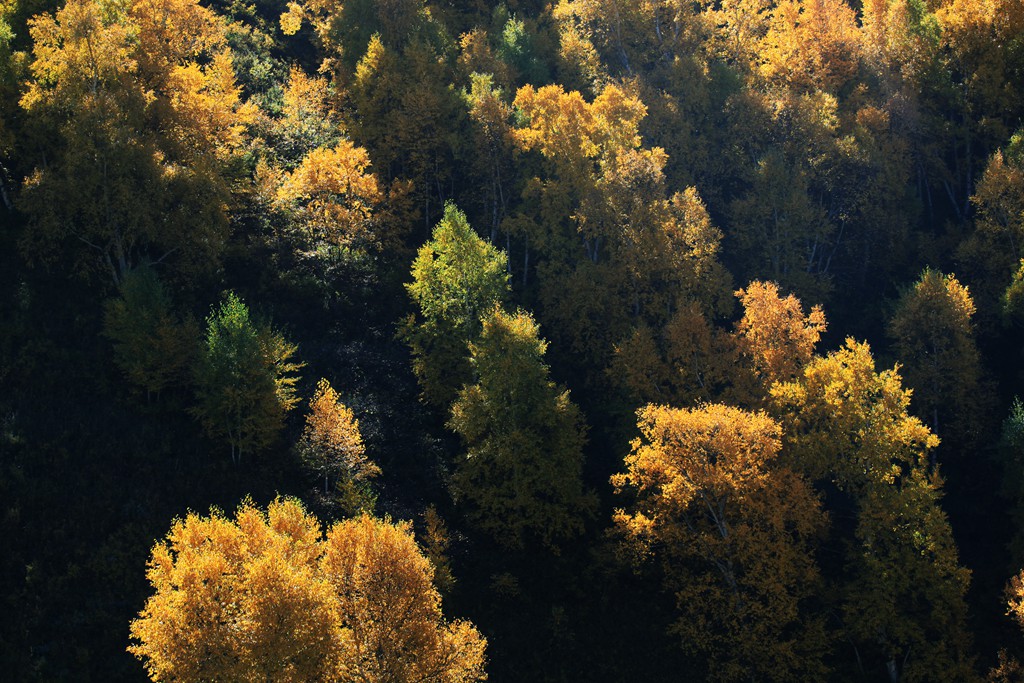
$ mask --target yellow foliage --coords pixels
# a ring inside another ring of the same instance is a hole
[[[642,557],[652,553],[660,558],[683,617],[672,627],[688,648],[708,655],[712,681],[821,679],[825,671],[821,658],[826,642],[822,621],[804,613],[802,602],[813,594],[819,580],[809,543],[826,522],[816,497],[802,478],[777,464],[782,428],[764,413],[752,413],[728,406],[712,404],[686,410],[650,405],[638,412],[641,437],[634,441],[626,463],[627,471],[611,478],[617,490],[633,489],[638,499],[634,511],[617,510],[615,520],[634,553]]]
[[[301,27],[304,16],[304,8],[299,3],[293,2],[287,3],[287,11],[280,16],[280,24],[282,31],[285,35],[294,35]]]
[[[898,367],[878,373],[869,346],[849,337],[841,349],[824,357],[815,358],[805,366],[796,381],[776,383],[771,389],[772,399],[783,411],[790,436],[792,452],[804,470],[817,478],[831,472],[840,485],[859,486],[866,482],[891,482],[902,473],[921,466],[927,451],[937,446],[940,440],[918,419],[908,414],[911,392],[903,387]]]
[[[138,30],[141,69],[160,85],[174,66],[192,63],[223,51],[226,47],[226,27],[224,21],[212,10],[199,4],[196,0],[134,0],[131,5],[130,15]]]
[[[374,211],[386,200],[375,175],[368,171],[371,162],[367,151],[344,138],[334,148],[320,148],[312,150],[294,171],[286,175],[277,193],[277,201],[286,207],[295,208],[308,238],[316,242],[322,241],[340,246],[346,246],[357,242],[372,243],[380,239],[380,235],[374,233]]]
[[[972,318],[977,310],[968,288],[960,283],[954,275],[926,269],[917,283],[905,292],[889,325],[889,335],[894,339],[897,353],[905,365],[905,376],[909,385],[915,390],[912,403],[917,411],[928,420],[932,428],[948,436],[955,434],[962,437],[976,431],[981,397],[979,396],[980,360],[974,339]]]
[[[211,64],[203,68],[193,62],[173,67],[167,79],[170,109],[173,113],[170,132],[173,139],[185,149],[197,154],[212,154],[223,161],[242,145],[246,125],[253,121],[257,109],[250,103],[240,103],[240,90],[235,81],[230,52],[226,50],[215,55]]]
[[[283,98],[284,102],[283,112],[287,120],[297,122],[306,117],[326,118],[331,112],[328,103],[328,82],[323,78],[307,76],[303,70],[297,67],[293,66],[290,71]]]
[[[28,21],[33,44],[33,60],[29,67],[33,77],[21,99],[21,106],[30,112],[36,112],[42,107],[64,107],[87,95],[94,97],[109,84],[124,80],[137,69],[133,38],[134,28],[127,22],[104,22],[99,4],[91,0],[71,0],[54,15],[40,14]]]
[[[800,301],[791,294],[784,299],[780,297],[777,284],[754,281],[745,289],[740,289],[736,293],[744,308],[744,317],[736,324],[736,334],[742,351],[749,358],[757,375],[764,381],[766,386],[795,377],[810,359],[817,343],[827,326],[825,316],[819,305],[814,306],[809,314],[805,317]]]
[[[775,81],[804,90],[823,90],[835,93],[856,74],[860,46],[855,13],[844,0],[783,0],[772,11],[770,29],[760,45],[761,72],[769,82]]]
[[[484,639],[469,622],[443,620],[439,596],[432,583],[433,568],[415,544],[408,524],[393,524],[366,516],[336,524],[323,536],[320,525],[295,499],[278,499],[264,513],[247,501],[231,520],[214,510],[208,518],[192,514],[174,523],[166,539],[155,544],[146,574],[155,591],[130,629],[134,644],[127,649],[143,661],[152,680],[193,682],[213,680],[255,681],[315,681],[358,680],[376,683],[399,680],[462,682],[484,680]]]
[[[380,475],[380,468],[367,458],[358,423],[352,410],[342,403],[337,393],[326,379],[321,379],[310,402],[310,411],[299,445],[299,449],[305,460],[323,473],[326,480],[330,473],[342,474],[351,481],[360,482]]]
[[[1012,578],[1007,586],[1005,591],[1008,604],[1007,614],[1014,618],[1014,620],[1024,629],[1024,570]]]

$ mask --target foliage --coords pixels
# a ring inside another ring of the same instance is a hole
[[[972,676],[964,599],[971,572],[961,566],[948,519],[939,506],[942,482],[926,456],[940,441],[925,425],[908,413],[911,391],[904,389],[897,368],[878,373],[868,345],[849,338],[840,350],[810,361],[796,381],[773,385],[771,392],[786,429],[786,447],[799,468],[816,478],[828,479],[851,495],[857,507],[856,543],[847,550],[843,603],[844,631],[862,658],[877,658],[892,675],[904,680],[931,680],[952,675],[966,679]]]
[[[469,622],[443,620],[439,597],[432,584],[433,568],[417,547],[408,526],[365,516],[333,525],[324,535],[320,524],[294,499],[278,499],[263,512],[247,501],[231,520],[214,509],[208,518],[192,514],[176,521],[165,539],[154,546],[146,574],[154,591],[130,629],[135,643],[128,649],[144,662],[152,680],[322,681],[344,679],[371,681],[417,680],[457,682],[483,680],[485,640]]]
[[[829,679],[973,680],[984,666],[1003,679],[1020,678],[1020,633],[1002,625],[1001,584],[1024,563],[1018,530],[1024,490],[1021,324],[1024,319],[1024,4],[1019,0],[264,0],[0,0],[0,491],[1,607],[0,657],[11,680],[125,680],[142,673],[117,640],[148,592],[140,567],[152,540],[175,512],[302,492],[322,515],[424,513],[421,543],[438,583],[491,638],[488,669],[495,680]],[[311,628],[318,592],[287,633],[244,642],[259,665],[226,655],[224,679],[358,679],[329,656],[287,653],[326,644],[331,629]],[[295,340],[318,377],[337,378],[339,393],[321,383],[301,419],[287,419],[299,399]],[[383,631],[365,641],[395,660],[424,651]],[[694,475],[671,491],[651,482],[670,462]],[[285,328],[272,327],[231,294],[208,311],[218,292],[234,290]],[[260,460],[226,472],[217,447]],[[753,479],[733,476],[751,448],[759,453]],[[700,496],[726,501],[723,514],[700,508]],[[264,576],[267,595],[300,598]],[[616,549],[655,560],[632,567]],[[363,677],[407,680],[393,670]],[[743,436],[724,444],[726,423]],[[662,434],[687,424],[686,439]]]
[[[276,197],[277,202],[284,208],[295,212],[299,232],[307,244],[314,245],[350,246],[380,243],[382,239],[375,214],[385,198],[374,175],[367,171],[370,161],[365,149],[355,147],[349,140],[342,140],[332,148],[319,148],[311,150],[301,161],[295,170],[285,175]]]
[[[229,292],[219,307],[211,311],[206,321],[205,343],[201,351],[194,378],[198,403],[194,412],[210,435],[229,444],[233,462],[239,462],[243,454],[264,450],[276,439],[284,424],[285,415],[298,401],[293,387],[298,378],[293,374],[303,366],[291,359],[298,348],[266,325],[258,325],[251,320],[249,309],[233,292]]]
[[[714,404],[691,409],[676,409],[651,405],[638,411],[640,435],[626,460],[627,471],[611,478],[617,490],[632,489],[638,498],[634,510],[617,510],[614,520],[638,553],[659,556],[682,615],[672,628],[687,648],[709,655],[712,680],[792,680],[796,678],[821,678],[825,672],[822,658],[827,642],[823,621],[807,609],[820,585],[810,544],[826,522],[817,498],[806,481],[793,472],[777,465],[781,427],[767,415]]]
[[[582,416],[566,390],[553,384],[543,358],[546,346],[532,317],[525,313],[508,314],[495,307],[485,319],[479,339],[470,343],[471,358],[477,383],[462,388],[452,409],[449,426],[460,435],[466,448],[453,477],[453,490],[458,498],[467,501],[472,521],[505,547],[522,547],[528,542],[538,540],[549,547],[581,533],[594,503],[583,489],[581,478],[585,429]]]
[[[753,282],[745,289],[740,289],[736,293],[744,309],[744,315],[736,325],[736,334],[741,351],[748,359],[758,378],[767,387],[776,382],[788,381],[797,376],[805,365],[810,361],[816,345],[827,326],[824,313],[819,306],[814,306],[805,317],[800,301],[791,294],[784,299],[779,296],[778,287],[773,283]]]
[[[424,401],[444,411],[450,406],[458,390],[472,379],[467,344],[479,335],[482,316],[507,299],[509,291],[506,256],[481,239],[472,229],[463,213],[453,204],[447,204],[443,218],[434,229],[432,239],[421,247],[412,266],[413,281],[405,287],[419,312],[405,322],[403,334],[413,354],[413,368],[420,382]]]
[[[328,493],[330,477],[335,476],[336,486],[354,489],[353,494],[366,487],[369,480],[380,474],[380,468],[366,456],[364,444],[359,429],[359,423],[352,410],[342,403],[337,393],[326,379],[321,379],[309,403],[310,411],[306,418],[306,424],[297,446],[298,453],[306,465],[324,477],[324,494]],[[346,506],[354,513],[364,509],[372,513],[372,505],[365,494],[356,498],[355,505]]]
[[[967,287],[961,284],[954,275],[926,269],[914,286],[903,294],[889,325],[889,335],[895,339],[895,351],[904,364],[903,372],[909,386],[914,389],[912,404],[937,433],[962,439],[978,429],[980,409],[980,360],[973,333],[974,302]]]
[[[119,297],[109,300],[105,306],[104,333],[113,343],[116,361],[131,384],[137,389],[143,390],[147,396],[158,395],[165,387],[185,382],[187,368],[196,356],[195,340],[198,335],[191,320],[181,322],[173,312],[169,296],[154,271],[149,268],[139,268],[128,275],[121,285]]]
[[[168,261],[193,276],[218,260],[228,229],[224,198],[229,190],[220,172],[242,145],[244,126],[252,120],[253,108],[241,102],[230,57],[224,45],[223,23],[215,14],[191,0],[106,6],[94,0],[73,0],[53,15],[43,14],[30,21],[33,40],[32,78],[20,102],[23,109],[55,138],[46,142],[42,157],[27,185],[22,207],[32,218],[21,245],[28,257],[45,263],[54,261],[62,247],[73,251],[73,264],[86,272],[106,271],[116,285],[139,263]]]

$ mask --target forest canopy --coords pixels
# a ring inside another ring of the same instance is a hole
[[[0,661],[11,680],[653,681],[1014,681],[1024,673],[1024,9],[1022,0],[345,0],[0,0],[0,536]]]

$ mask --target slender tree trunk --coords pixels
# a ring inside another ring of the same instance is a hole
[[[887,671],[889,676],[890,683],[899,683],[900,677],[896,661],[895,659],[890,659],[886,664]]]

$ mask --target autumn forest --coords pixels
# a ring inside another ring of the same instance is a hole
[[[0,679],[15,681],[358,681],[364,683],[750,681],[1024,682],[1024,0],[0,0]]]

